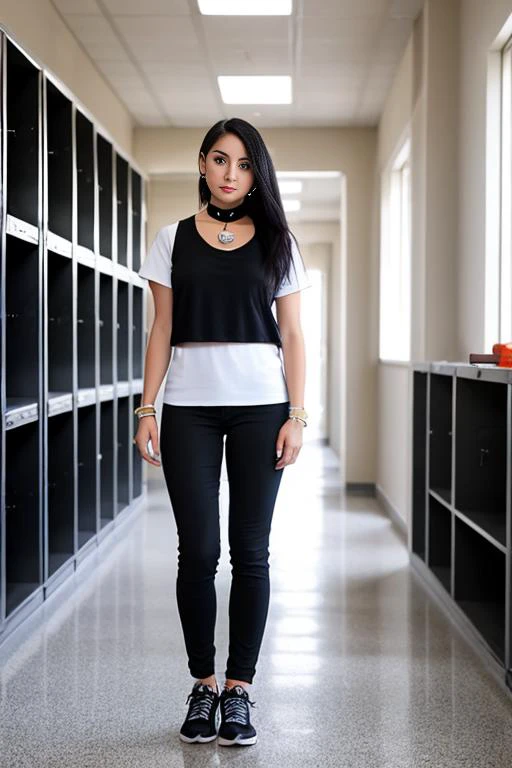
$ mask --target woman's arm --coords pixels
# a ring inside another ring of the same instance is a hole
[[[305,373],[305,348],[300,319],[300,290],[281,297],[276,298],[276,315],[282,341],[283,358],[288,392],[291,406],[304,407]],[[289,419],[284,423],[279,432],[276,447],[276,454],[279,459],[274,468],[277,470],[295,462],[301,448],[303,440],[303,424],[298,421]]]
[[[291,406],[304,407],[305,375],[305,348],[300,319],[300,290],[275,299],[276,301],[276,315],[282,341],[283,358],[288,391]]]
[[[170,340],[172,331],[172,315],[173,295],[172,288],[163,285],[153,281],[148,281],[154,298],[155,315],[148,341],[145,357],[143,391],[140,405],[154,403],[170,360],[171,350]],[[159,442],[157,421],[154,416],[147,416],[140,418],[134,441],[138,448],[141,457],[149,463],[158,466],[162,465],[159,460],[149,455],[148,450],[148,443],[151,439],[154,455],[159,456]]]
[[[171,353],[170,341],[172,330],[173,289],[156,282],[150,280],[149,284],[154,299],[155,313],[153,324],[150,332],[145,356],[144,373],[144,386],[140,404],[154,403],[170,361]]]

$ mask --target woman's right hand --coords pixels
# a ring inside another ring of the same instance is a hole
[[[139,419],[138,429],[134,438],[134,442],[137,446],[141,457],[149,463],[155,466],[161,466],[161,462],[152,458],[148,452],[148,441],[151,440],[154,455],[159,455],[158,434],[158,427],[156,417],[152,416],[146,416]]]

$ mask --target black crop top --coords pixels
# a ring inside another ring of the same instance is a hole
[[[263,249],[256,233],[248,243],[231,250],[223,250],[210,245],[198,232],[194,215],[178,222],[172,255],[171,279],[173,290],[173,310],[171,346],[186,342],[216,341],[223,342],[268,342],[281,347],[282,343],[279,328],[272,312],[264,277]]]

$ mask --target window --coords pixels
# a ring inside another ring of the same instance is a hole
[[[409,361],[410,357],[411,235],[410,144],[408,138],[402,145],[389,169],[382,175],[381,201],[380,296],[380,324],[379,359]]]

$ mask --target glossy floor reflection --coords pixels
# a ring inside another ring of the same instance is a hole
[[[7,768],[130,768],[161,768],[236,765],[271,767],[331,766],[353,768],[415,768],[419,766],[489,768],[510,766],[512,750],[512,705],[474,653],[431,600],[408,565],[407,549],[374,499],[344,496],[340,491],[335,460],[329,449],[305,444],[298,463],[285,471],[273,523],[271,546],[271,605],[257,672],[250,694],[256,706],[250,711],[260,742],[246,748],[222,748],[215,743],[185,746],[176,736],[187,709],[185,702],[191,686],[175,601],[176,539],[168,500],[159,470],[153,473],[147,508],[134,519],[108,560],[62,604],[42,612],[48,617],[1,659],[0,766]],[[227,607],[230,576],[227,543],[227,486],[224,467],[221,497],[222,557],[218,575],[217,673],[222,683],[227,650]]]

